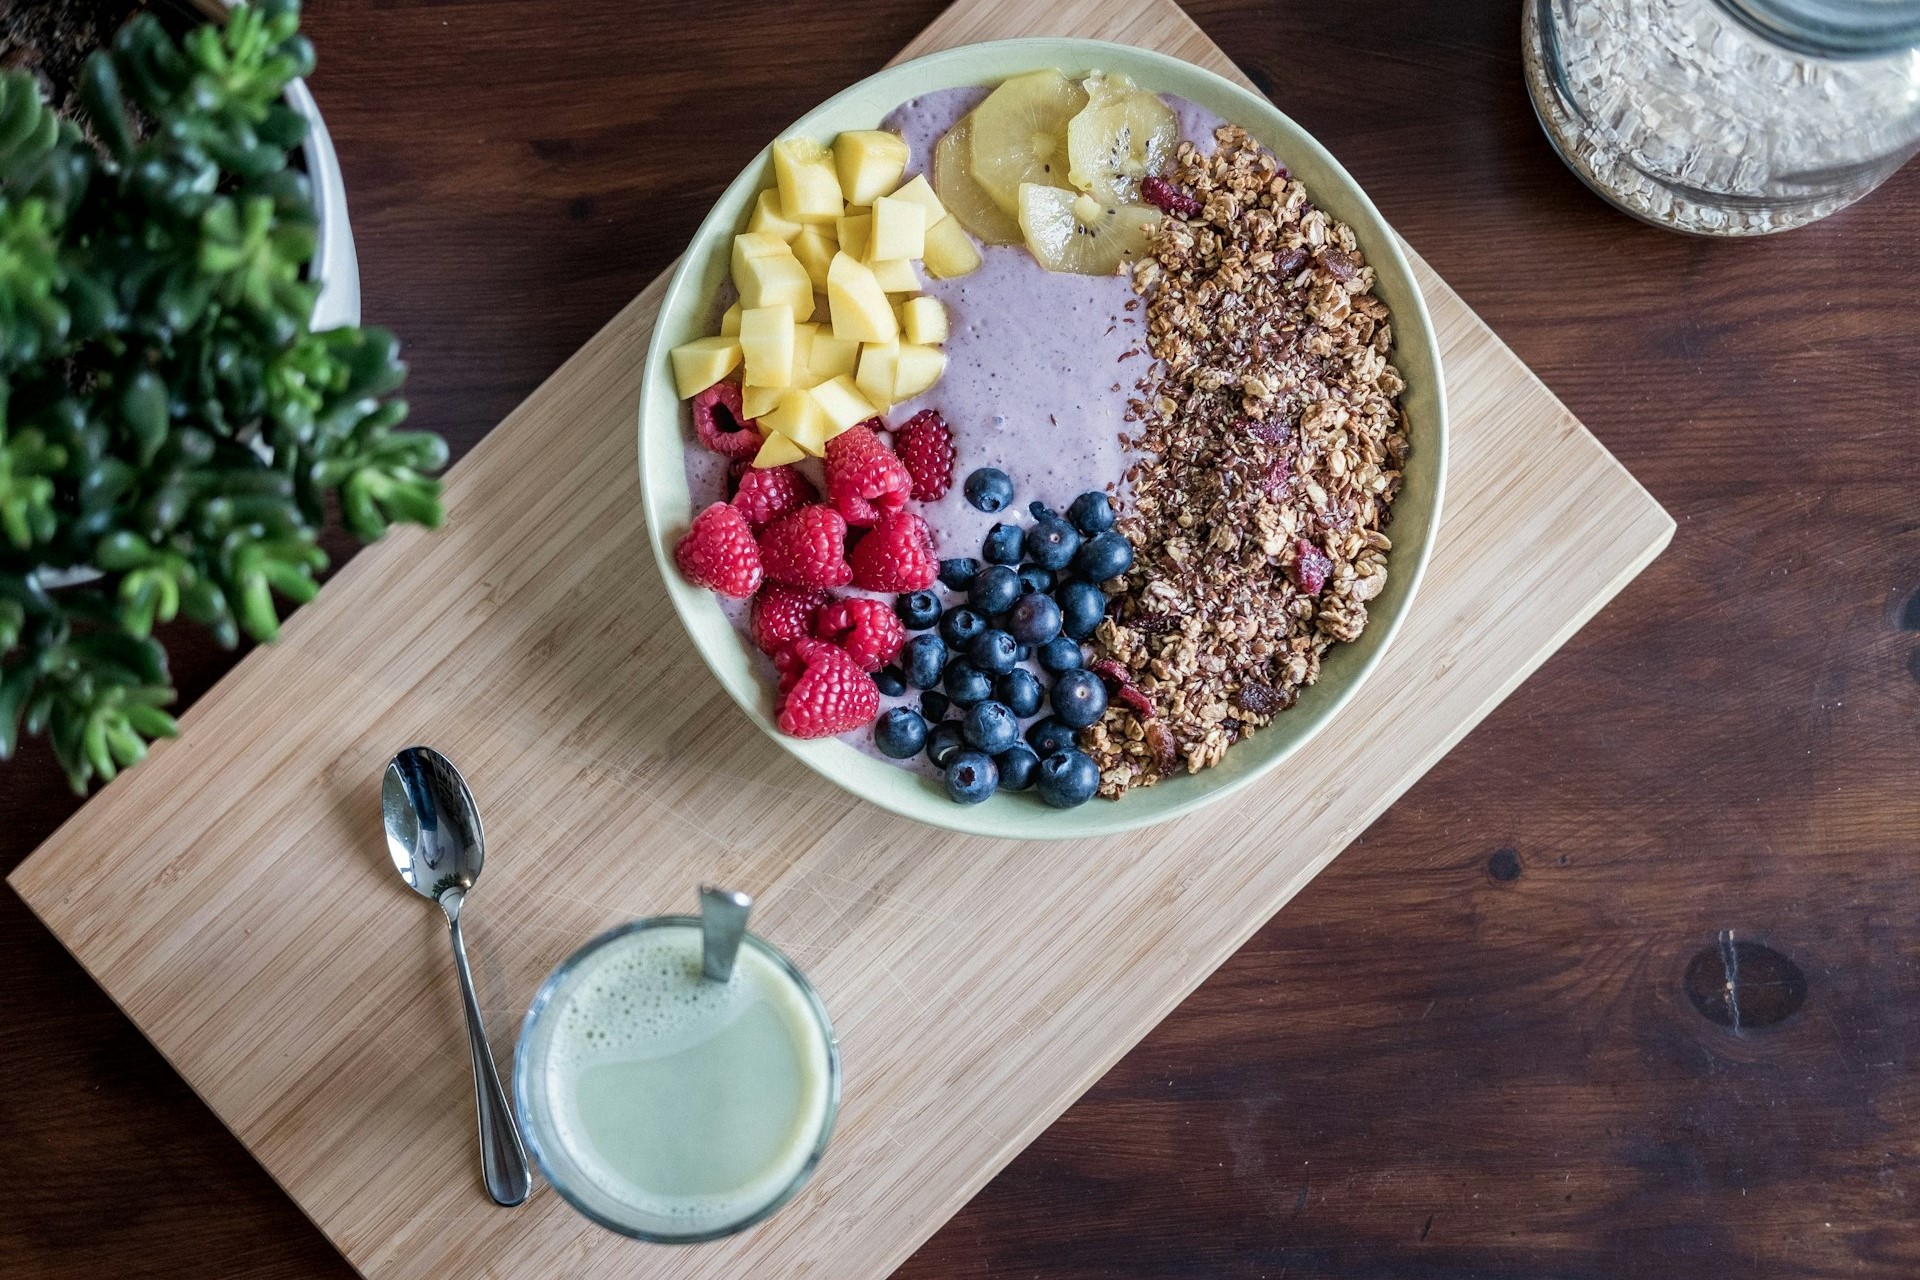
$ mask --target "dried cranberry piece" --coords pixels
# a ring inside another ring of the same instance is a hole
[[[1155,708],[1148,696],[1133,683],[1127,669],[1114,659],[1092,659],[1087,665],[1110,686],[1111,696],[1145,719],[1153,717]]]
[[[1341,282],[1349,281],[1357,274],[1358,268],[1353,258],[1337,248],[1329,246],[1321,248],[1317,256],[1318,264],[1337,280]]]
[[[1318,547],[1304,539],[1295,539],[1295,560],[1287,571],[1289,577],[1302,592],[1308,595],[1317,595],[1322,589],[1333,568],[1333,563],[1329,556]]]
[[[1157,718],[1148,718],[1144,726],[1144,742],[1161,774],[1172,774],[1178,768],[1179,758],[1177,744],[1170,730]]]
[[[1271,716],[1285,710],[1292,702],[1291,696],[1274,686],[1258,682],[1245,682],[1232,701],[1240,709],[1252,715]]]
[[[1186,219],[1194,218],[1201,213],[1203,207],[1199,199],[1157,176],[1148,176],[1142,180],[1141,195],[1145,201],[1167,213]]]

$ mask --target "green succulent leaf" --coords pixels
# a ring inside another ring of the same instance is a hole
[[[80,97],[88,133],[48,109],[30,75],[0,72],[0,759],[11,755],[23,735],[44,734],[77,791],[140,762],[154,739],[175,733],[165,656],[154,629],[180,618],[206,629],[223,645],[276,638],[283,610],[312,599],[328,560],[318,545],[332,503],[357,537],[375,539],[395,522],[438,524],[445,444],[428,433],[399,430],[408,409],[395,395],[406,375],[394,335],[376,327],[311,331],[317,222],[310,180],[293,158],[308,128],[284,97],[290,80],[313,67],[294,0],[262,0],[176,39],[150,12],[134,16],[83,70]],[[46,569],[97,568],[98,579],[50,589]]]

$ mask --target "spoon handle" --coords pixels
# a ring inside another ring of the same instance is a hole
[[[496,1203],[510,1207],[524,1203],[531,1191],[531,1177],[527,1157],[510,1107],[504,1093],[486,1035],[482,1014],[475,995],[458,910],[451,913],[450,930],[463,1001],[475,1080],[475,1094],[484,1181],[489,1194]]]

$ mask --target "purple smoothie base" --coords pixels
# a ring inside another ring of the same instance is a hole
[[[931,529],[937,558],[981,557],[983,542],[995,523],[1031,524],[1027,503],[1037,500],[1061,512],[1082,492],[1116,493],[1137,455],[1120,444],[1129,398],[1151,364],[1129,275],[1095,277],[1049,272],[1021,245],[979,245],[981,267],[963,278],[925,280],[924,292],[942,301],[949,319],[947,371],[929,393],[891,408],[887,420],[900,424],[922,408],[937,409],[953,433],[956,455],[953,485],[942,500],[911,505]],[[990,91],[972,86],[936,91],[910,99],[884,118],[881,127],[900,134],[911,148],[907,176],[927,171],[938,139]],[[690,442],[684,455],[693,511],[726,498],[727,460]],[[1005,512],[988,515],[965,502],[964,479],[980,467],[998,467],[1014,480],[1017,501]],[[1187,100],[1167,94],[1183,137],[1210,151],[1220,117]],[[778,678],[771,661],[753,647],[749,625],[749,602],[716,597],[771,687]],[[840,735],[841,742],[937,781],[940,775],[923,753],[905,761],[886,758],[873,746],[871,726]],[[919,705],[919,690],[881,698],[881,708]],[[820,461],[808,458],[795,465],[824,491]],[[949,609],[965,599],[936,583],[933,589]],[[891,595],[848,589],[838,594],[891,600]],[[716,298],[714,328],[730,298]],[[1051,682],[1035,663],[1027,662],[1044,687]]]

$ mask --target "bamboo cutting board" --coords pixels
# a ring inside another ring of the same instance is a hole
[[[1447,507],[1428,576],[1400,635],[1360,695],[1274,775],[1204,812],[1126,838],[1034,845],[955,836],[906,823],[825,786],[746,723],[699,664],[650,565],[633,464],[638,375],[661,284],[641,294],[451,472],[448,527],[435,536],[404,529],[358,557],[288,625],[281,645],[252,654],[186,717],[184,735],[92,801],[11,878],[16,889],[353,1264],[379,1280],[585,1276],[885,1276],[1665,546],[1669,517],[1434,274],[1415,258],[1444,352],[1455,432]],[[839,1025],[847,1073],[840,1128],[821,1170],[793,1205],[740,1237],[687,1250],[644,1246],[592,1228],[544,1188],[517,1212],[487,1205],[477,1175],[469,1091],[459,1008],[439,913],[404,890],[386,862],[376,803],[380,768],[391,751],[416,740],[446,746],[474,784],[488,822],[490,868],[469,920],[481,994],[503,1064],[538,980],[589,934],[636,915],[691,908],[695,882],[715,878],[759,897],[756,926],[809,970]],[[961,0],[903,54],[1013,35],[1078,35],[1149,45],[1239,78],[1223,56],[1170,0],[1075,0],[1042,15],[1004,0]]]

